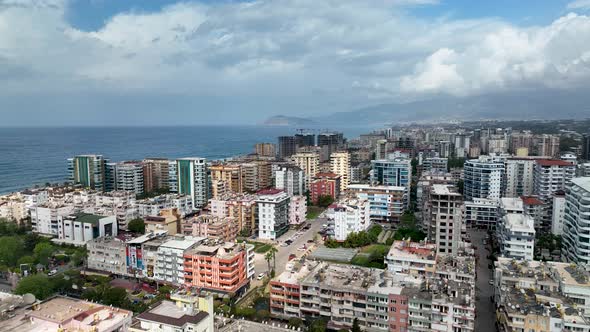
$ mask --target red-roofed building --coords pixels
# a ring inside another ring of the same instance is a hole
[[[541,159],[537,160],[537,164],[538,164],[545,167],[556,166],[573,166],[573,163],[567,161],[555,159]]]
[[[331,196],[335,200],[337,199],[340,193],[340,176],[334,173],[318,173],[314,178],[311,183],[310,190],[311,197],[311,201],[316,204],[321,196]]]

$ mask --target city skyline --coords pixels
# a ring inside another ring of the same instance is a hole
[[[60,0],[8,0],[0,2],[0,70],[2,126],[150,125],[207,124],[257,124],[274,115],[318,117],[385,104],[387,111],[396,115],[398,103],[415,102],[437,114],[464,114],[460,106],[466,103],[468,110],[480,100],[487,100],[485,113],[473,110],[479,117],[506,111],[504,105],[514,100],[528,100],[527,116],[550,117],[584,115],[587,98],[584,89],[588,82],[587,58],[590,33],[587,1],[536,1],[480,3],[473,5],[466,1],[409,0],[363,3],[354,1],[320,2],[293,0],[280,2],[200,1],[134,1],[124,2],[106,1],[80,2]],[[440,100],[447,100],[450,106],[441,111],[437,106]]]

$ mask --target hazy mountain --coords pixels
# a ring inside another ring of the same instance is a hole
[[[273,116],[265,120],[262,124],[272,126],[291,126],[308,125],[312,125],[317,123],[310,119],[298,117],[287,116],[281,115],[276,115],[278,116]]]

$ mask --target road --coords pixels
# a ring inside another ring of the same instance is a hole
[[[293,243],[285,247],[279,245],[275,246],[278,250],[275,256],[276,264],[275,275],[278,275],[285,271],[285,267],[288,262],[288,258],[290,254],[295,254],[299,258],[307,251],[296,250],[305,244],[309,249],[310,245],[306,242],[309,240],[313,240],[316,233],[320,238],[319,232],[321,229],[323,224],[327,224],[327,220],[321,216],[313,220],[309,220],[306,222],[311,224],[311,228],[306,231],[298,231],[294,229],[290,230],[278,239],[278,242],[281,243],[289,239],[294,239]],[[268,271],[268,264],[264,258],[265,254],[255,254],[255,266],[256,276],[260,273]],[[292,238],[297,234],[301,234],[296,239]],[[259,284],[255,282],[252,284],[256,285]]]
[[[487,267],[491,262],[487,257],[490,252],[490,241],[488,240],[487,245],[483,245],[483,241],[486,237],[486,231],[472,229],[469,231],[473,245],[477,247],[476,253],[477,261],[476,298],[476,310],[475,331],[495,331],[495,309],[490,297],[493,296],[493,289],[489,282],[493,276],[493,271]]]

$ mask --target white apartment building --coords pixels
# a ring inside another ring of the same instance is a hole
[[[320,172],[319,166],[319,162],[320,158],[318,153],[314,152],[299,152],[299,153],[292,155],[291,158],[292,163],[300,168],[304,172],[305,176],[306,189],[311,187],[311,182],[316,174]]]
[[[4,196],[0,196],[0,218],[3,218],[9,221],[20,222],[28,217],[29,213],[25,202],[20,195],[6,195]]]
[[[35,206],[43,204],[49,201],[49,194],[47,190],[39,189],[34,189],[32,190],[27,190],[20,192],[20,195],[24,200],[26,208],[29,209]]]
[[[287,165],[289,166],[282,166],[274,170],[274,180],[275,188],[283,190],[290,196],[299,195],[304,195],[306,189],[305,174],[302,169],[296,166]]]
[[[576,168],[572,163],[560,160],[540,159],[535,163],[534,178],[534,192],[544,204],[540,213],[540,218],[539,223],[541,228],[548,231],[551,227],[552,215],[552,202],[553,196],[556,192],[564,190],[569,181],[575,176]]]
[[[555,235],[563,235],[563,229],[565,214],[565,193],[558,193],[553,196],[552,207],[552,214],[551,233]]]
[[[408,241],[395,241],[392,245],[385,259],[388,271],[395,274],[397,273],[408,274],[416,276],[423,276],[432,277],[434,274],[436,263],[436,245],[431,243],[422,243],[412,242]]]
[[[52,203],[46,203],[41,205],[32,207],[30,210],[32,228],[33,232],[48,235],[58,236],[59,233],[58,226],[60,218],[72,214],[75,210],[74,206],[70,204]]]
[[[334,239],[337,241],[344,241],[350,233],[363,231],[368,229],[371,224],[370,213],[370,202],[366,199],[344,199],[334,207]]]
[[[565,199],[565,211],[564,215],[562,256],[568,261],[586,265],[590,264],[590,233],[587,231],[590,226],[590,177],[582,177],[580,178],[574,178],[568,186],[566,190]]]
[[[529,158],[510,158],[505,161],[505,185],[502,197],[516,197],[532,195],[534,190],[534,171],[536,160]]]
[[[504,197],[499,200],[498,215],[500,219],[507,214],[523,214],[525,213],[523,200],[518,197],[510,197],[504,198]]]
[[[203,207],[207,204],[210,197],[210,190],[206,159],[205,158],[191,157],[189,158],[176,159],[176,166],[178,190],[178,194],[188,195],[192,200],[192,205],[195,210]]]
[[[157,250],[156,263],[154,271],[154,279],[169,283],[178,284],[184,284],[184,258],[183,256],[185,251],[194,247],[202,242],[205,238],[195,237],[185,237],[171,240],[165,242],[160,245]]]
[[[464,204],[464,222],[466,226],[476,227],[488,229],[495,229],[498,216],[499,201],[495,199],[475,198],[473,201],[466,201]]]
[[[258,208],[258,236],[260,239],[271,240],[275,240],[288,231],[289,225],[289,214],[290,198],[284,191],[277,189],[266,189],[258,192],[259,198],[256,200]]]
[[[493,157],[485,156],[480,156],[480,158],[466,161],[464,165],[464,192],[465,200],[471,201],[475,198],[499,199],[501,197],[502,189],[502,181],[504,170],[504,165],[502,161]]]
[[[307,200],[305,196],[293,196],[290,198],[289,209],[289,225],[298,225],[303,223],[306,221],[307,207]]]
[[[425,218],[429,218],[429,234],[430,240],[436,244],[438,254],[449,255],[457,255],[461,241],[461,234],[463,226],[462,213],[463,215],[463,201],[462,196],[458,191],[456,187],[451,185],[433,184],[430,190],[428,199],[430,208],[429,211],[425,211]]]
[[[534,259],[534,246],[535,232],[534,221],[532,217],[526,214],[508,214],[503,217],[501,224],[498,227],[497,231],[500,247],[501,255],[505,257],[529,261]]]
[[[137,195],[143,194],[144,190],[144,184],[143,163],[138,161],[127,161],[125,162],[120,162],[115,164],[115,175],[114,179],[116,185],[115,190],[127,191],[135,193]]]
[[[192,200],[191,196],[174,194],[166,194],[155,197],[136,201],[136,209],[139,217],[152,216],[159,215],[160,211],[167,209],[177,209],[178,213],[183,217],[190,213],[193,211]]]
[[[425,158],[422,164],[423,168],[424,171],[429,172],[447,172],[448,170],[448,158],[432,157],[428,157],[430,158]]]
[[[352,184],[348,186],[348,191],[360,199],[364,200],[368,200],[370,208],[370,217],[372,222],[381,223],[394,223],[399,221],[405,210],[406,191],[406,187],[398,186],[387,186],[381,185],[375,186],[367,184]]]
[[[335,174],[340,175],[340,192],[344,192],[347,188],[350,183],[351,176],[350,175],[350,153],[345,151],[343,152],[335,152],[330,155],[330,171]]]
[[[118,275],[129,275],[127,270],[126,259],[126,246],[125,242],[115,237],[100,237],[87,242],[86,246],[88,254],[87,263],[87,268],[91,270],[104,271]]]

